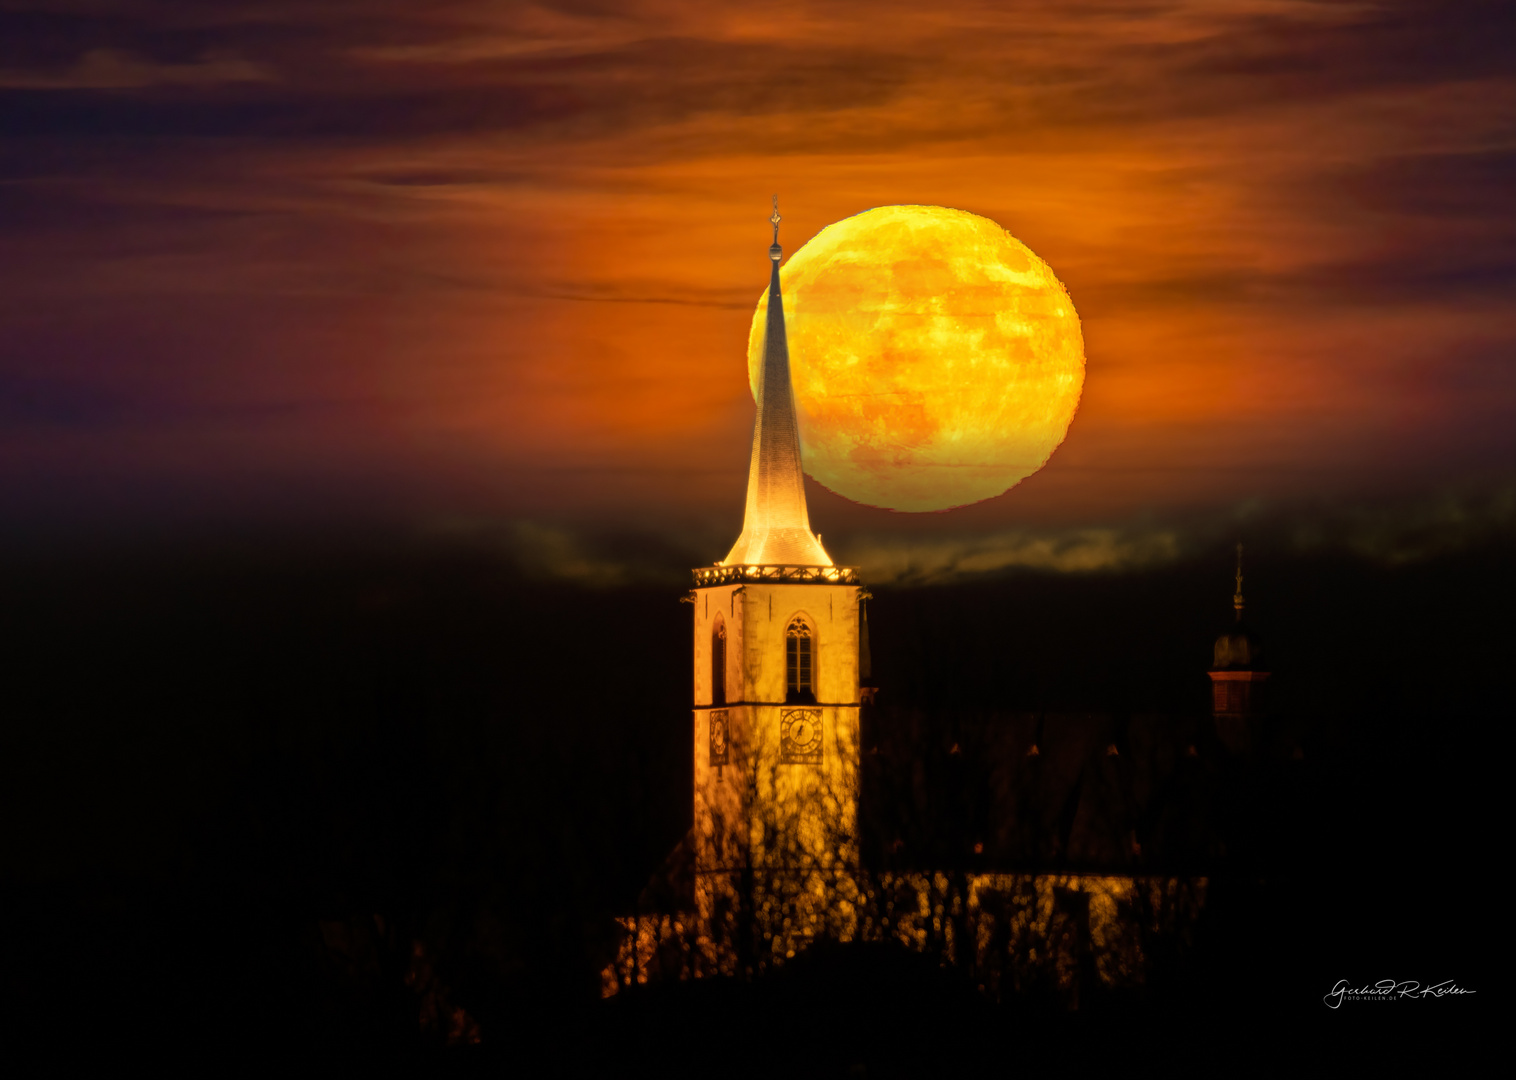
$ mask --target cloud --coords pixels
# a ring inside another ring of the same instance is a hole
[[[1067,573],[1138,571],[1174,561],[1188,550],[1175,529],[1094,527],[1074,530],[1022,531],[961,538],[916,538],[886,535],[854,536],[834,545],[841,565],[857,566],[869,583],[912,586],[939,584],[1020,569]],[[722,545],[715,534],[694,536],[526,520],[503,523],[457,519],[428,526],[428,536],[490,547],[502,552],[525,576],[598,587],[644,584],[673,588],[689,584],[689,566],[710,564],[707,555]]]
[[[1291,546],[1301,552],[1345,551],[1384,565],[1405,565],[1456,554],[1479,547],[1503,547],[1507,552],[1516,540],[1516,484],[1506,483],[1482,490],[1447,491],[1413,501],[1340,506],[1313,516],[1302,516],[1287,528]]]
[[[151,430],[157,462],[235,463],[236,476],[322,475],[337,446],[382,488],[399,475],[459,496],[458,513],[595,515],[614,502],[627,519],[739,505],[750,410],[742,359],[748,314],[764,284],[768,195],[783,192],[787,250],[839,217],[892,201],[952,204],[999,220],[1054,266],[1085,320],[1090,376],[1070,437],[1044,472],[968,518],[988,538],[866,550],[894,577],[1147,565],[1189,545],[1184,529],[1082,528],[1190,507],[1408,486],[1407,463],[1445,478],[1510,454],[1513,251],[1514,35],[1510,4],[1187,2],[1033,4],[782,2],[755,9],[682,0],[377,6],[359,1],[232,0],[207,6],[73,0],[0,10],[0,334],[7,385],[25,388],[2,419],[34,439],[9,468],[21,476],[48,428],[80,437],[123,470],[119,432]],[[605,576],[624,560],[614,551],[542,543],[539,563]]]
[[[827,548],[839,565],[856,567],[866,584],[910,588],[969,582],[1020,572],[1061,575],[1139,574],[1194,560],[1229,559],[1232,545],[1242,540],[1255,557],[1274,559],[1325,556],[1349,558],[1383,566],[1403,566],[1480,552],[1505,552],[1516,542],[1516,481],[1506,478],[1407,496],[1325,502],[1239,502],[1227,507],[1075,527],[1031,526],[993,531],[951,530],[952,515],[934,515],[939,531],[934,534],[922,528],[828,530]],[[436,519],[422,531],[430,539],[499,553],[523,577],[597,588],[640,586],[677,591],[689,587],[689,567],[707,565],[726,548],[734,529],[703,526],[678,530],[649,526],[631,528],[607,522],[477,518]]]
[[[259,83],[276,81],[275,73],[262,66],[230,54],[211,54],[185,63],[161,63],[127,52],[106,47],[87,51],[69,68],[57,71],[0,68],[0,89],[61,90],[112,90],[167,86],[205,86],[234,83]]]
[[[841,564],[857,566],[867,582],[920,587],[968,580],[1022,569],[1063,574],[1142,572],[1201,555],[1241,540],[1260,550],[1300,555],[1339,553],[1387,566],[1407,565],[1483,549],[1498,550],[1516,543],[1516,483],[1503,481],[1405,497],[1328,503],[1241,503],[1225,509],[1171,516],[1168,520],[1073,528],[1026,528],[979,535],[845,534],[829,543]]]
[[[518,572],[528,578],[558,581],[594,588],[654,585],[672,589],[688,584],[690,558],[673,542],[658,535],[562,525],[539,521],[496,522],[460,519],[431,525],[426,531],[429,535],[489,547],[502,552]]]
[[[1175,560],[1182,553],[1179,533],[1169,529],[1085,528],[1043,531],[1027,530],[951,539],[917,539],[883,536],[853,538],[837,549],[846,553],[840,561],[860,567],[870,583],[905,585],[930,585],[1017,569],[1027,569],[1069,573],[1140,570]]]

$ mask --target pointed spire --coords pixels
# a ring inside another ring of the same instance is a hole
[[[1244,600],[1242,588],[1243,581],[1242,564],[1243,545],[1240,541],[1236,546],[1237,559],[1236,578],[1236,590],[1233,599],[1236,620],[1240,622],[1242,618],[1244,607]]]
[[[810,529],[804,491],[801,454],[792,386],[780,280],[781,247],[778,242],[779,215],[776,194],[771,220],[775,236],[769,252],[772,263],[764,341],[764,355],[759,386],[743,532],[722,565],[830,566],[834,565]]]

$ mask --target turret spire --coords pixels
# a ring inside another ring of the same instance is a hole
[[[1240,622],[1242,618],[1244,607],[1244,600],[1242,588],[1243,582],[1242,563],[1243,545],[1240,541],[1236,547],[1237,558],[1236,579],[1236,591],[1233,598],[1233,602],[1236,620]]]
[[[773,214],[769,219],[774,229],[766,322],[743,532],[722,565],[830,566],[834,565],[810,529],[804,492],[801,454],[791,379],[780,279],[781,248],[778,242],[779,213],[775,194]]]

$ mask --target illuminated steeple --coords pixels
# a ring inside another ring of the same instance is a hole
[[[779,272],[782,250],[778,242],[779,214],[775,195],[773,216],[774,238],[769,252],[772,264],[764,344],[764,357],[759,386],[743,532],[721,565],[786,566],[830,566],[834,565],[810,529],[804,492],[801,453],[791,379]]]

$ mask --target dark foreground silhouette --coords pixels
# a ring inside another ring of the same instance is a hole
[[[1501,549],[1389,570],[1350,560],[1258,558],[1250,591],[1278,683],[1275,708],[1299,720],[1312,769],[1299,820],[1276,827],[1269,860],[1217,881],[1194,947],[1138,992],[1081,995],[1078,1011],[1035,994],[995,1001],[924,957],[879,946],[821,947],[759,982],[662,985],[600,1002],[598,973],[615,946],[614,923],[689,824],[688,620],[676,586],[594,589],[526,580],[484,552],[353,550],[278,555],[34,560],[13,565],[5,583],[3,922],[7,935],[3,1009],[13,1035],[65,1054],[83,1045],[132,1045],[242,1057],[311,1047],[484,1072],[541,1057],[571,1072],[599,1064],[629,1072],[770,1074],[919,1075],[972,1059],[1028,1065],[1191,1059],[1217,1048],[1304,1055],[1306,1040],[1357,1032],[1385,1048],[1416,1038],[1458,1039],[1495,997],[1490,954],[1504,919],[1491,883],[1495,732],[1512,704],[1502,675],[1512,651],[1509,559]],[[1140,575],[1012,575],[963,587],[876,591],[870,614],[882,701],[920,710],[1203,710],[1209,645],[1227,615],[1227,555],[1216,559]],[[1454,979],[1479,995],[1327,1010],[1321,1000],[1339,979]]]

